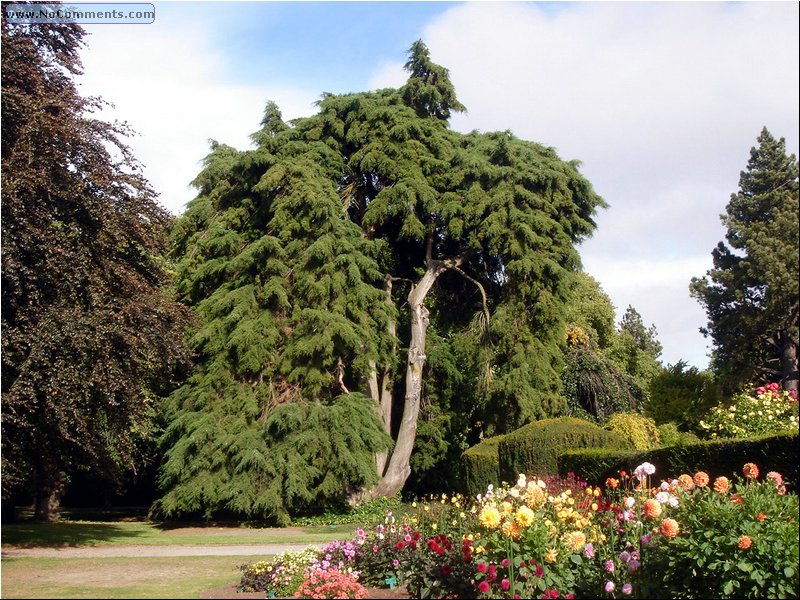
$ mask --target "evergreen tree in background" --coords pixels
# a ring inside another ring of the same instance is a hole
[[[57,510],[67,475],[82,467],[116,481],[128,470],[140,467],[152,435],[156,396],[169,391],[175,370],[188,365],[190,354],[182,341],[190,313],[161,293],[167,277],[159,256],[165,246],[169,215],[155,203],[154,196],[121,139],[127,129],[90,117],[101,102],[79,96],[72,77],[80,72],[78,53],[85,32],[75,24],[11,25],[2,16],[2,442],[3,498],[30,485],[35,491],[35,516],[48,521]]]
[[[712,366],[718,373],[728,393],[752,381],[780,381],[785,390],[798,390],[798,264],[800,220],[798,201],[798,162],[794,155],[787,156],[784,139],[776,140],[765,127],[758,138],[758,146],[752,148],[746,170],[741,173],[738,193],[732,195],[722,219],[727,228],[727,244],[720,242],[712,253],[714,268],[701,278],[693,278],[690,287],[692,295],[704,306],[709,320],[702,332],[714,340]]]
[[[563,410],[559,373],[569,275],[580,266],[574,244],[594,231],[593,213],[603,203],[572,162],[561,161],[552,149],[518,139],[507,132],[458,134],[448,128],[447,117],[462,109],[445,69],[431,62],[423,42],[414,43],[406,67],[411,76],[403,88],[337,96],[324,94],[316,115],[286,124],[274,104],[268,104],[253,150],[241,152],[216,143],[195,183],[200,192],[173,230],[173,255],[178,260],[177,285],[182,300],[196,311],[202,323],[190,342],[199,356],[193,377],[166,402],[164,494],[154,509],[166,515],[235,513],[287,521],[291,513],[346,497],[352,502],[397,493],[406,483],[414,466],[418,484],[422,473],[433,472],[481,433],[502,432]]]

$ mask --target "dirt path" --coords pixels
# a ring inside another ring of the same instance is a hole
[[[239,556],[272,555],[278,554],[286,550],[302,550],[310,545],[325,546],[324,542],[319,544],[264,544],[242,545],[167,545],[163,546],[147,545],[121,545],[49,548],[27,548],[3,545],[2,550],[2,558],[28,557],[47,558],[95,558],[118,557],[168,557],[191,556]]]

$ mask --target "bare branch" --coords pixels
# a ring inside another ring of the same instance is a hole
[[[461,269],[457,266],[451,266],[450,269],[458,273],[463,277],[477,286],[481,294],[482,300],[482,308],[484,320],[484,327],[487,332],[488,329],[490,318],[488,307],[487,296],[484,288],[480,282],[468,275]]]

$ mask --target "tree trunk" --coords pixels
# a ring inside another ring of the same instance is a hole
[[[41,462],[36,465],[36,483],[34,513],[34,520],[38,521],[47,522],[53,521],[58,515],[61,499],[65,490],[65,478],[63,473],[58,468]]]
[[[781,366],[782,386],[784,390],[798,393],[798,350],[797,343],[786,330],[780,330],[778,337],[781,359]]]
[[[425,298],[440,274],[448,269],[459,267],[466,258],[467,254],[443,261],[431,259],[429,242],[427,254],[427,270],[421,279],[409,292],[408,303],[411,314],[411,336],[407,361],[403,413],[395,445],[382,478],[375,488],[360,491],[355,500],[359,502],[380,497],[391,497],[401,490],[411,473],[410,460],[415,441],[422,391],[422,375],[426,359],[425,350],[429,311],[424,305]]]

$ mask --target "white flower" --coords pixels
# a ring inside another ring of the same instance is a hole
[[[662,491],[657,494],[656,494],[655,498],[659,503],[663,504],[667,503],[670,497],[670,493],[666,491]]]
[[[663,481],[660,486],[660,489],[663,491],[667,491],[669,488],[669,483],[665,481]]]
[[[517,485],[520,488],[525,488],[527,484],[526,482],[526,478],[525,474],[520,474],[518,478]]]
[[[633,507],[635,503],[635,498],[631,497],[627,497],[625,500],[625,504],[626,508],[630,508],[629,509]]]
[[[668,500],[668,502],[669,506],[673,508],[677,508],[679,504],[678,498],[674,496],[670,496]]]

